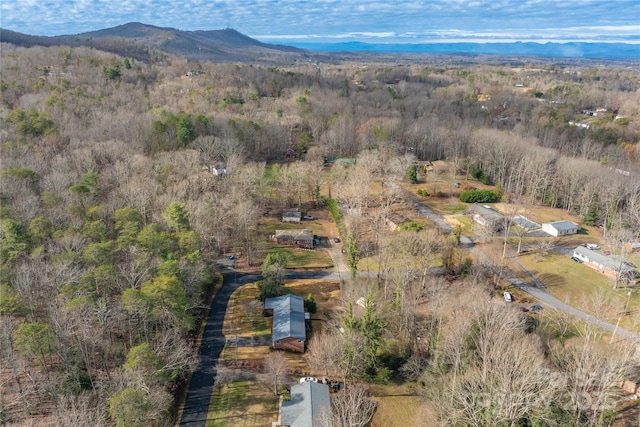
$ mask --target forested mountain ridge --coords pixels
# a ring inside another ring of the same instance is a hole
[[[308,60],[330,62],[355,60],[372,62],[397,61],[419,63],[431,63],[443,60],[451,61],[455,59],[461,63],[509,63],[537,61],[549,64],[598,64],[604,63],[637,66],[640,56],[638,45],[621,43],[538,43],[531,42],[497,43],[437,43],[377,44],[355,42],[335,43],[295,43],[296,47],[280,44],[263,43],[233,29],[187,31],[150,25],[136,22],[131,22],[119,26],[74,35],[44,36],[34,36],[0,28],[0,41],[25,47],[36,46],[87,46],[143,61],[157,60],[167,54],[178,55],[191,60],[204,61],[282,64]]]
[[[73,35],[64,35],[52,37],[27,35],[8,30],[0,29],[0,41],[26,47],[35,46],[86,46],[146,61],[157,60],[159,53],[179,55],[189,59],[230,62],[289,62],[306,57],[304,50],[288,46],[265,44],[231,29],[203,31],[183,31],[171,28],[164,28],[138,23],[129,23],[115,27]]]
[[[85,46],[20,47],[3,42],[1,67],[2,103],[0,107],[0,216],[2,220],[0,282],[2,413],[8,423],[67,425],[126,425],[126,416],[136,414],[148,425],[172,425],[176,389],[192,369],[196,349],[192,344],[207,293],[216,282],[215,259],[235,251],[252,267],[261,263],[265,238],[257,224],[265,213],[296,205],[320,206],[328,195],[350,206],[373,204],[367,189],[372,181],[389,193],[384,203],[395,204],[403,197],[382,183],[399,182],[413,161],[447,159],[461,171],[501,187],[506,195],[571,212],[612,233],[617,228],[636,236],[640,228],[639,78],[635,70],[530,65],[525,67],[443,64],[439,66],[343,63],[332,65],[302,63],[284,67],[211,63],[168,54],[147,62]],[[338,168],[325,176],[322,161],[329,157],[360,158],[358,169]],[[440,238],[428,236],[431,241],[418,243],[435,251],[443,247]],[[228,176],[213,176],[211,167],[224,167]],[[500,351],[508,354],[512,341],[502,339]],[[321,194],[330,176],[338,184]],[[434,281],[434,295],[447,285]],[[457,355],[441,349],[448,363]],[[469,283],[487,280],[478,272]],[[383,245],[362,247],[363,254]],[[284,156],[291,148],[299,159]],[[527,343],[521,350],[533,355]]]

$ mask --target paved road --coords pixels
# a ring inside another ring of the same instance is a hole
[[[562,302],[538,287],[526,283],[516,278],[507,279],[515,286],[538,299],[540,301],[556,309],[572,315],[586,322],[599,327],[612,333],[615,331],[616,337],[633,341],[636,345],[640,345],[640,336],[635,333],[616,326],[608,322],[602,320]]]
[[[512,257],[511,261],[531,279],[533,286],[529,284],[525,283],[518,279],[508,279],[513,285],[535,297],[541,301],[556,309],[563,311],[589,323],[597,326],[612,333],[615,331],[616,336],[631,340],[640,346],[640,335],[616,326],[564,303],[551,295],[546,290],[546,286],[532,273],[528,270],[516,259]]]

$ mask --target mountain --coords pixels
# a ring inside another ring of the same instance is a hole
[[[429,43],[413,44],[409,43],[395,44],[352,42],[342,43],[295,43],[296,47],[315,51],[338,52],[365,52],[388,53],[439,54],[454,54],[487,55],[553,58],[572,58],[622,60],[640,60],[640,44],[614,43],[589,43],[579,42],[557,43],[549,42],[545,43],[525,42],[501,43]]]
[[[457,60],[471,61],[488,60],[480,56],[489,55],[499,57],[580,60],[640,61],[640,44],[610,43],[535,43],[529,42],[499,43],[457,43],[391,44],[354,42],[338,43],[294,43],[295,47],[263,43],[232,29],[201,31],[184,31],[172,28],[164,28],[133,22],[111,28],[78,34],[51,37],[27,35],[8,30],[0,29],[0,41],[26,47],[37,45],[48,46],[64,45],[73,47],[87,46],[143,61],[155,60],[169,54],[179,55],[192,60],[206,60],[219,62],[288,63],[299,60],[339,61],[343,60],[420,61],[429,60],[424,54],[435,55],[458,56]]]
[[[289,61],[306,56],[304,50],[294,47],[262,43],[232,29],[204,31],[183,31],[171,28],[158,27],[134,22],[107,29],[73,35],[67,35],[51,37],[27,35],[0,28],[0,41],[26,47],[38,45],[45,46],[53,46],[62,45],[74,47],[81,46],[88,46],[145,61],[158,57],[158,53],[174,54],[195,60],[206,60],[224,62],[276,62]]]

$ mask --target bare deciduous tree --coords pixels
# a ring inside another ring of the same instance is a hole
[[[602,415],[607,411],[614,409],[621,398],[619,390],[619,384],[630,376],[633,368],[633,349],[627,345],[614,345],[608,348],[601,348],[599,344],[592,340],[586,338],[581,345],[571,346],[553,354],[561,374],[563,395],[566,399],[565,408],[573,414],[576,425],[596,426],[602,425]]]
[[[324,331],[314,333],[308,344],[307,357],[308,362],[312,369],[318,370],[323,372],[325,376],[329,376],[329,374],[335,370],[335,359],[337,348],[337,342],[333,334]]]
[[[288,374],[289,368],[288,362],[282,351],[274,351],[265,359],[264,366],[265,372],[270,375],[273,381],[273,385],[274,395],[278,396],[278,386],[279,382],[284,376]]]
[[[370,395],[365,385],[361,384],[352,384],[331,396],[331,404],[333,416],[333,427],[363,427],[369,423],[374,413],[377,403]]]
[[[447,329],[443,330],[443,338],[454,351],[451,361],[459,367],[449,373],[450,381],[442,385],[445,391],[440,400],[446,425],[503,426],[514,426],[521,418],[546,422],[550,415],[550,407],[559,391],[557,382],[551,381],[540,341],[535,335],[525,333],[524,321],[519,312],[501,304],[485,303],[474,297],[469,303],[460,302],[456,318],[466,317],[470,320],[451,329],[451,337],[446,337]]]

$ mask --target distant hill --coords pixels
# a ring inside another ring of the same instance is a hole
[[[413,60],[425,59],[423,54],[465,57],[472,62],[481,59],[474,56],[487,55],[516,58],[564,59],[626,61],[640,61],[640,44],[610,43],[446,43],[394,44],[350,42],[342,43],[294,43],[296,47],[263,43],[232,29],[201,31],[184,31],[172,28],[159,27],[133,22],[111,28],[74,35],[65,35],[52,37],[27,35],[8,30],[0,29],[0,41],[26,47],[38,45],[45,46],[67,45],[72,47],[87,46],[144,61],[156,60],[164,54],[174,54],[193,60],[205,60],[221,62],[284,63],[300,60],[340,61],[345,60],[399,60],[402,55]]]
[[[189,59],[228,62],[274,62],[289,61],[306,56],[304,50],[288,46],[265,44],[231,29],[204,31],[183,31],[171,28],[157,27],[140,23],[129,23],[120,26],[74,35],[67,35],[51,37],[27,35],[8,30],[0,29],[0,41],[26,47],[35,46],[51,46],[64,45],[73,47],[87,46],[146,61],[156,58],[158,52],[163,52],[183,56]]]
[[[314,51],[337,52],[365,52],[388,53],[459,54],[535,57],[550,58],[572,58],[595,59],[624,60],[640,60],[640,44],[612,43],[584,43],[580,42],[560,43],[543,43],[525,42],[503,43],[448,43],[392,44],[352,42],[342,43],[295,43],[296,47],[302,48]]]

